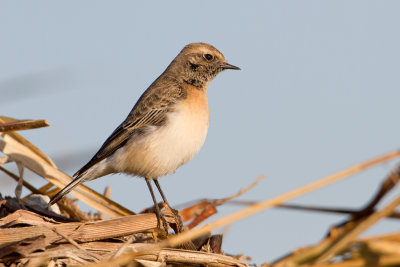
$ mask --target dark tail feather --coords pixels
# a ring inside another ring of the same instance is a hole
[[[83,173],[83,174],[77,177],[71,182],[67,185],[61,190],[53,197],[51,199],[48,205],[49,206],[53,205],[61,199],[78,185],[85,181],[85,173]]]

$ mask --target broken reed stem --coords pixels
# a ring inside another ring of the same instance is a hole
[[[350,176],[356,173],[376,165],[400,156],[400,150],[394,151],[359,164],[354,165],[351,167],[343,170],[314,182],[281,195],[253,205],[249,207],[229,215],[203,226],[200,228],[191,230],[171,237],[159,243],[157,248],[174,247],[209,233],[214,229],[234,222],[275,206],[283,203],[288,200],[310,192],[317,189]],[[123,255],[110,261],[100,263],[92,265],[97,267],[104,266],[110,266],[110,264],[125,264],[136,257],[145,253],[145,251],[139,251]]]
[[[331,213],[344,214],[353,216],[354,215],[358,214],[360,211],[356,209],[344,209],[327,207],[315,206],[308,206],[289,204],[282,204],[277,206],[277,208],[281,208],[297,210],[308,211],[320,212]],[[393,212],[386,217],[390,218],[395,219],[400,219],[400,213],[395,211]],[[371,211],[374,213],[375,209]]]
[[[127,248],[128,248],[130,244],[134,241],[135,237],[134,235],[131,235],[123,244],[112,256],[111,258],[115,258],[121,255],[126,249]]]
[[[47,121],[43,120],[16,120],[18,121],[8,122],[1,122],[0,125],[0,132],[7,132],[14,131],[27,130],[50,126],[50,125]]]
[[[1,135],[3,138],[8,135],[8,136],[12,138],[16,141],[26,146],[27,147],[38,156],[41,158],[53,167],[56,167],[55,163],[44,153],[34,145],[22,136],[16,132],[13,131],[5,133],[5,132],[0,133],[0,137]],[[0,117],[0,123],[2,123],[6,122],[6,118],[4,117]]]
[[[394,266],[399,266],[400,262],[400,256],[398,255],[381,255],[378,257],[369,259],[366,260],[365,258],[349,259],[345,261],[341,262],[332,262],[326,263],[310,264],[298,265],[298,267],[351,267],[355,267],[378,266],[387,266],[385,267]]]
[[[24,180],[23,181],[23,185],[27,188],[33,193],[37,194],[41,194],[41,192],[29,183]],[[12,178],[16,181],[18,182],[19,181],[19,177],[13,173],[4,168],[5,167],[0,166],[0,170],[2,171]]]
[[[392,213],[396,207],[400,205],[400,197],[398,197],[382,209],[374,213],[368,217],[356,226],[345,235],[336,242],[335,242],[329,247],[316,259],[315,263],[321,263],[326,262],[334,257],[337,253],[343,249],[359,235],[382,218],[386,217]]]
[[[96,259],[96,261],[99,261],[98,257],[94,254],[82,247],[75,241],[71,238],[66,235],[57,229],[57,228],[54,227],[50,229],[62,237],[78,249],[85,252],[86,253]]]
[[[255,204],[249,207],[224,217],[200,228],[191,230],[172,237],[160,243],[161,247],[169,246],[173,247],[187,241],[201,236],[213,230],[214,229],[233,222],[239,220],[267,209],[279,204],[281,204],[288,200],[310,192],[327,185],[345,178],[351,175],[376,165],[400,156],[400,150],[394,151],[359,164],[354,165],[351,167],[331,175],[309,184],[268,200]]]
[[[248,186],[240,190],[236,193],[228,197],[221,199],[217,199],[213,201],[213,205],[214,204],[217,206],[224,204],[226,202],[238,197],[251,189],[265,178],[265,175],[260,175],[257,179]]]
[[[19,139],[15,139],[12,134],[17,135],[17,133],[10,132],[9,134],[0,134],[3,138],[3,141],[0,137],[0,151],[9,157],[13,161],[21,162],[24,166],[53,184],[61,188],[62,188],[73,179],[45,160],[40,156],[38,156],[39,150],[38,153],[34,152],[31,147],[28,147],[19,141]],[[107,214],[109,216],[114,218],[123,215],[131,215],[135,213],[118,204],[84,185],[77,185],[77,190],[73,190],[71,194],[97,210]]]

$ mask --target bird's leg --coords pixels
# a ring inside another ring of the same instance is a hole
[[[162,221],[164,229],[165,229],[166,233],[168,233],[168,226],[167,222],[164,217],[161,213],[157,202],[151,185],[151,180],[146,178],[146,182],[152,197],[155,208],[157,219],[157,227],[160,228],[161,228],[161,221]]]
[[[183,225],[180,217],[177,210],[173,209],[172,209],[167,200],[165,196],[157,179],[153,179],[153,180],[156,185],[163,200],[168,207],[172,212],[176,223],[178,233],[182,232],[183,228]]]

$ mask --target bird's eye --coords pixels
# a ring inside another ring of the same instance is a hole
[[[213,58],[214,57],[210,54],[204,54],[204,58],[209,61],[211,61]]]

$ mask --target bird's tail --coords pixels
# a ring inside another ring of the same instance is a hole
[[[49,206],[51,206],[57,202],[61,199],[78,185],[82,183],[86,180],[87,176],[85,174],[87,173],[85,172],[80,175],[79,175],[72,181],[61,190],[54,196],[51,199],[48,205]]]

